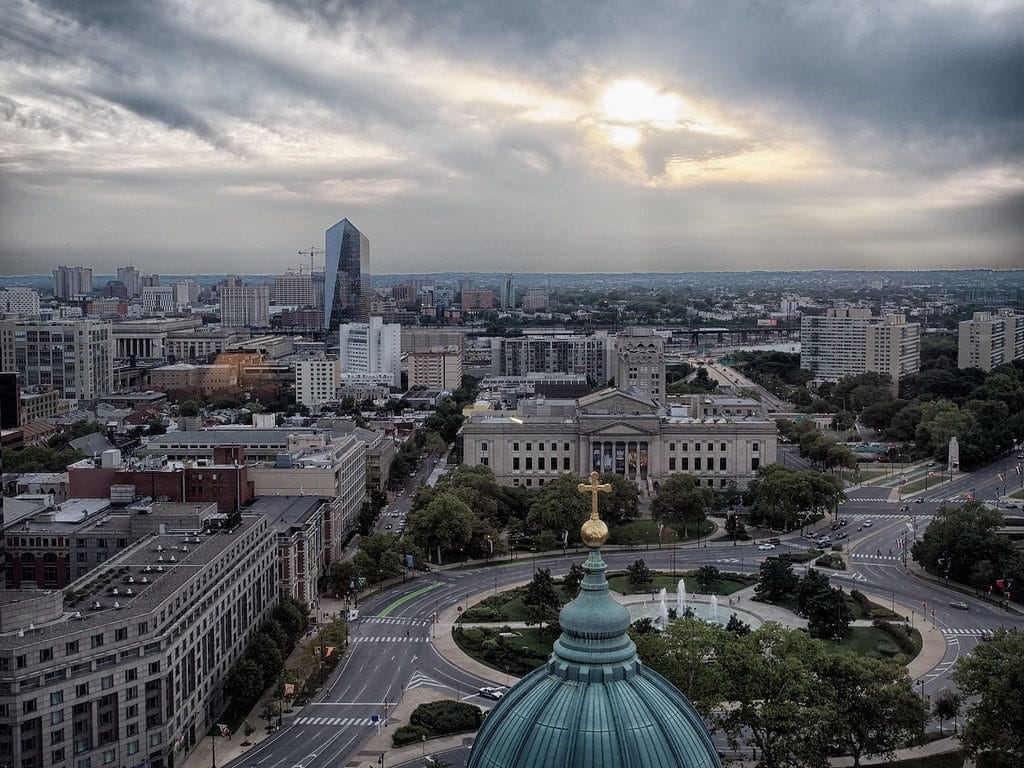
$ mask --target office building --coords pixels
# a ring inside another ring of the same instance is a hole
[[[0,289],[0,314],[26,317],[37,316],[40,312],[40,298],[38,293],[32,289],[19,287]]]
[[[663,404],[666,396],[665,383],[665,339],[651,329],[631,327],[617,336],[615,342],[615,363],[614,378],[616,386],[626,389],[635,388],[645,393],[652,399]]]
[[[636,481],[646,493],[652,493],[658,483],[678,471],[695,475],[708,487],[725,488],[734,483],[741,488],[754,478],[759,467],[776,461],[777,439],[775,422],[765,417],[724,415],[704,416],[702,410],[708,406],[703,396],[692,396],[668,408],[638,391],[611,388],[574,400],[553,400],[542,398],[521,401],[516,411],[470,413],[459,434],[459,444],[465,464],[489,466],[503,484],[536,488],[566,472],[585,475],[591,471],[616,472]]]
[[[500,309],[513,309],[516,304],[516,297],[513,276],[510,274],[505,274],[502,283],[500,295]]]
[[[492,309],[494,306],[494,291],[486,290],[467,289],[461,292],[461,309],[465,311],[485,309]]]
[[[236,387],[238,383],[238,371],[233,365],[195,365],[187,363],[177,363],[155,368],[148,371],[149,385],[153,390],[166,393],[194,389],[206,395]]]
[[[187,529],[158,530],[131,546],[110,549],[110,558],[63,590],[2,591],[0,600],[0,688],[0,709],[4,713],[0,735],[0,753],[10,765],[56,768],[114,765],[164,768],[184,764],[190,750],[203,740],[223,708],[223,678],[244,652],[278,601],[276,536],[264,517],[246,516],[231,532],[217,531],[215,516],[200,508]],[[108,538],[101,528],[82,537],[94,541]]]
[[[337,397],[337,390],[341,383],[339,360],[332,358],[318,358],[307,360],[296,361],[296,400],[309,408],[315,408],[326,402],[335,401]]]
[[[280,597],[291,598],[307,605],[316,602],[318,593],[317,586],[320,578],[326,575],[329,559],[324,544],[324,533],[330,514],[330,504],[328,499],[312,496],[259,497],[245,512],[250,515],[264,516],[277,538],[277,555]]]
[[[917,372],[920,367],[920,326],[916,323],[907,323],[903,315],[872,316],[869,308],[831,308],[823,315],[815,316],[803,315],[801,319],[801,367],[811,371],[818,381],[830,381],[871,371],[890,375],[894,394],[898,394],[899,382],[903,377]]]
[[[545,311],[549,309],[549,297],[547,291],[542,288],[529,288],[524,295],[522,305],[523,311]]]
[[[151,314],[162,313],[167,313],[175,311],[175,290],[173,286],[146,286],[142,288],[142,304],[144,312]]]
[[[461,386],[463,366],[463,352],[457,348],[410,352],[407,356],[408,384],[409,388],[420,387],[443,390],[450,392]]]
[[[61,265],[52,271],[54,282],[54,297],[67,300],[77,296],[86,295],[92,293],[92,269],[86,267]]]
[[[368,320],[369,290],[364,278],[369,272],[369,247],[367,238],[346,218],[325,231],[325,258],[324,329],[330,334],[337,330],[342,324]]]
[[[344,323],[339,329],[339,350],[340,372],[346,374],[372,374],[384,376],[394,388],[401,387],[401,326],[397,324],[385,324],[380,317],[371,317],[368,323]]]
[[[200,316],[172,318],[143,318],[115,323],[113,327],[113,336],[115,343],[115,356],[119,359],[127,359],[133,357],[151,360],[164,359],[169,353],[167,345],[168,339],[173,333],[190,332],[194,331],[198,333],[206,329],[203,325]]]
[[[113,391],[113,344],[112,327],[109,322],[79,321],[66,321],[45,323],[0,321],[0,370],[15,371],[19,374],[22,387],[28,388],[56,388],[65,399],[93,400]]]
[[[221,325],[231,327],[249,327],[264,328],[269,326],[269,305],[270,289],[266,284],[257,286],[239,286],[223,287],[220,292]]]
[[[138,270],[132,265],[117,267],[117,279],[124,284],[127,292],[127,298],[133,298],[140,295],[142,286],[141,276]]]
[[[491,374],[495,376],[525,376],[540,372],[585,375],[597,384],[607,383],[614,373],[614,337],[609,337],[607,332],[600,331],[590,335],[580,335],[560,333],[549,335],[545,334],[527,335],[520,337],[494,337],[490,338],[491,352]]]
[[[174,303],[179,308],[190,306],[198,303],[200,290],[198,282],[192,279],[188,279],[179,281],[174,284]]]
[[[960,321],[958,328],[958,368],[974,368],[989,371],[998,366],[1024,357],[1024,315],[1017,315],[1013,309],[1005,308],[992,312],[975,312],[971,320]]]

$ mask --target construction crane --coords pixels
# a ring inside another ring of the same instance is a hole
[[[315,256],[324,254],[324,250],[315,248],[315,246],[311,246],[308,251],[298,251],[298,254],[303,257],[308,256],[309,258],[310,274],[312,275],[315,270],[314,268]],[[299,274],[303,274],[301,265],[299,269]]]

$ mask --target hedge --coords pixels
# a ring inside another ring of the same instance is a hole
[[[482,710],[475,705],[451,700],[442,700],[418,705],[410,716],[409,724],[396,729],[391,736],[395,747],[422,741],[424,737],[429,738],[470,731],[478,729],[482,721]]]
[[[880,619],[876,619],[873,623],[874,627],[883,631],[890,635],[895,643],[903,652],[912,657],[916,655],[919,650],[919,646],[913,630],[905,624],[898,624]]]

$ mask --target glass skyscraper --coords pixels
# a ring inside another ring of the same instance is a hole
[[[363,282],[363,275],[368,269],[368,239],[347,219],[343,219],[325,231],[325,268],[324,327],[327,334],[337,331],[340,325],[349,322],[366,322],[368,318],[368,294]]]

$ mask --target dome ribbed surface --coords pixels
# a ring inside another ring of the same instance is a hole
[[[563,608],[559,619],[563,631],[547,664],[524,677],[493,707],[476,737],[467,768],[720,768],[721,762],[706,727],[688,700],[669,682],[639,661],[633,641],[628,637],[629,613],[608,594],[604,562],[595,548],[584,565],[586,573],[579,596]]]

